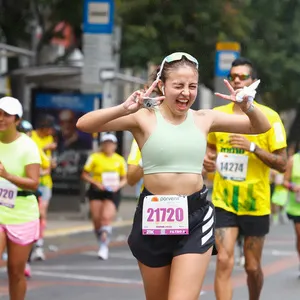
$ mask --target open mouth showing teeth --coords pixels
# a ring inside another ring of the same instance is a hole
[[[187,107],[188,101],[189,100],[178,99],[180,100],[176,100],[176,103],[180,110],[181,109],[185,109]]]

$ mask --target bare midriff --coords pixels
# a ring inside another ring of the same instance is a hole
[[[146,189],[153,194],[160,195],[190,195],[202,189],[203,185],[203,178],[201,174],[179,173],[159,173],[157,174],[152,174],[144,175],[144,184]]]

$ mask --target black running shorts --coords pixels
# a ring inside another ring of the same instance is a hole
[[[87,196],[90,201],[93,200],[103,201],[104,200],[110,200],[115,204],[116,208],[118,208],[121,200],[120,191],[116,192],[104,191],[102,191],[91,186],[87,192]]]
[[[235,227],[239,228],[240,234],[244,236],[250,236],[259,237],[264,236],[269,233],[270,223],[270,216],[268,215],[257,216],[247,215],[237,215],[231,212],[229,212],[221,208],[217,207],[215,208],[216,214],[216,229],[221,228],[231,227]]]
[[[197,253],[201,254],[206,252],[215,245],[214,229],[215,221],[215,213],[213,204],[207,200],[207,189],[205,186],[202,190],[193,194],[188,197],[189,225],[189,235],[142,235],[142,219],[143,201],[145,197],[152,194],[146,189],[144,189],[139,198],[138,205],[135,212],[132,230],[129,236],[128,241],[129,246],[135,258],[143,264],[150,267],[163,267],[171,264],[173,257],[184,254],[191,253]],[[213,253],[216,254],[215,247]]]

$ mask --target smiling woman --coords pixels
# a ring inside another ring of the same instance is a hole
[[[25,299],[26,287],[26,280],[24,276],[25,265],[29,255],[33,242],[38,239],[39,231],[39,212],[37,200],[34,194],[39,182],[40,168],[40,155],[37,147],[33,141],[26,135],[17,131],[17,126],[20,122],[23,112],[22,106],[17,99],[10,97],[5,97],[0,99],[0,217],[0,256],[7,245],[8,253],[8,263],[9,287],[10,299]]]
[[[131,233],[128,240],[133,255],[137,258],[143,280],[147,300],[167,300],[183,299],[187,300],[198,299],[215,242],[214,235],[215,214],[213,205],[206,199],[207,191],[202,179],[202,168],[206,145],[207,134],[213,130],[240,133],[264,132],[270,129],[269,121],[257,107],[253,108],[247,96],[238,104],[245,113],[244,115],[234,116],[211,110],[194,111],[190,108],[196,99],[198,86],[198,61],[188,53],[176,52],[166,57],[161,64],[155,80],[146,92],[136,91],[120,105],[91,112],[81,117],[77,123],[78,128],[87,132],[128,130],[132,132],[142,153],[145,187],[140,196]],[[162,103],[153,109],[144,109],[144,100],[148,98],[154,90],[158,94],[157,101]],[[226,80],[230,95],[218,94],[222,98],[236,102],[236,93]]]

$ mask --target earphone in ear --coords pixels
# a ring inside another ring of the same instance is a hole
[[[162,85],[162,94],[165,95],[164,85],[163,87]]]

